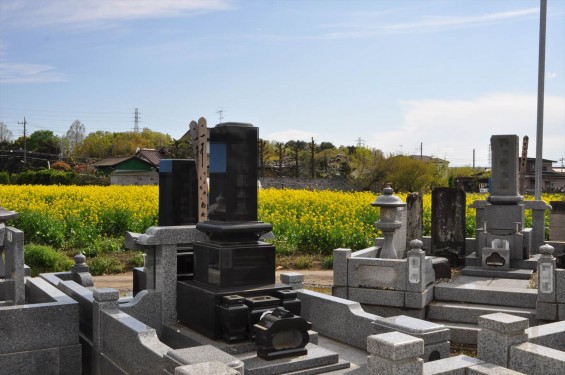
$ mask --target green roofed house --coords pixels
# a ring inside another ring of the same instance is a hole
[[[159,162],[161,159],[170,158],[169,153],[163,148],[158,150],[141,148],[132,156],[107,158],[97,162],[92,165],[98,172],[104,173],[109,175],[111,185],[158,185],[159,179],[158,171],[159,169]]]

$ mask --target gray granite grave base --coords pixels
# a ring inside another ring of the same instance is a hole
[[[256,351],[256,347],[255,342],[250,340],[234,343],[230,343],[220,340],[215,340],[208,337],[188,328],[180,323],[170,323],[163,326],[162,340],[164,343],[172,348],[177,349],[196,346],[211,345],[229,354],[234,355]],[[309,342],[313,344],[318,344],[318,334],[314,331],[309,331]]]
[[[241,354],[234,356],[244,363],[245,375],[271,375],[291,373],[294,375],[306,375],[317,374],[349,368],[349,362],[339,360],[338,354],[313,344],[307,344],[306,349],[309,351],[306,355],[295,357],[284,358],[268,361],[258,358],[254,352]]]
[[[518,316],[524,317],[529,319],[532,326],[537,325],[536,310],[531,308],[475,304],[456,302],[433,301],[429,306],[427,314],[428,319],[436,321],[449,321],[474,324],[477,324],[479,316],[498,312],[502,312]]]
[[[537,261],[539,258],[540,254],[536,254],[527,259],[510,259],[510,269],[524,269],[537,270]],[[470,266],[481,267],[482,259],[476,256],[476,252],[474,252],[465,257],[465,265],[466,267]]]
[[[435,323],[413,318],[408,316],[400,315],[387,318],[377,317],[373,323],[373,334],[378,334],[395,331],[401,332],[424,340],[424,354],[421,358],[425,361],[435,358],[448,358],[450,351],[450,331],[445,327]]]
[[[479,266],[467,266],[461,270],[461,274],[466,276],[489,277],[503,278],[514,279],[521,279],[526,280],[530,279],[534,271],[530,269],[520,269],[512,268],[507,270],[499,269],[501,270],[493,269],[484,269]]]
[[[317,346],[318,336],[316,332],[309,331],[310,341],[306,348],[309,354],[302,356],[285,358],[269,361],[257,358],[255,342],[251,341],[246,341],[238,343],[227,343],[223,341],[211,339],[178,323],[173,323],[163,326],[163,342],[173,348],[181,348],[210,345],[243,361],[246,375],[253,374],[278,374],[292,372],[293,375],[297,374],[304,375],[317,374],[350,367],[349,362],[340,360],[337,354],[329,350]]]

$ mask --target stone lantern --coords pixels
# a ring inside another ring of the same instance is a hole
[[[380,255],[381,258],[394,259],[398,259],[398,255],[393,243],[393,238],[395,231],[401,227],[402,223],[399,219],[398,215],[400,207],[405,207],[406,205],[399,197],[394,195],[394,191],[389,184],[383,189],[383,194],[377,197],[372,206],[380,207],[380,220],[374,225],[383,232],[384,242]]]

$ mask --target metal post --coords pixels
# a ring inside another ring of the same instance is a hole
[[[539,45],[538,83],[537,121],[536,144],[535,180],[535,200],[541,200],[542,176],[542,169],[543,129],[544,89],[545,67],[545,52],[546,28],[547,0],[540,0],[540,22]]]

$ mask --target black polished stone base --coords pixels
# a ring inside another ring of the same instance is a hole
[[[251,326],[251,317],[260,317],[259,310],[265,310],[274,307],[274,303],[264,307],[260,302],[254,305],[245,301],[254,297],[265,296],[274,297],[280,307],[286,302],[278,297],[276,291],[291,290],[291,286],[284,284],[270,284],[254,286],[227,288],[219,288],[194,280],[188,281],[178,281],[177,286],[177,311],[178,321],[184,325],[208,337],[215,339],[223,338],[227,340],[234,340],[243,339],[239,323],[221,322],[221,317],[230,316],[223,297],[233,295],[243,297],[249,313],[248,321],[250,325],[245,329],[245,336],[252,337]],[[240,309],[232,309],[238,311],[231,319],[235,322],[241,322]],[[228,327],[236,327],[237,334],[223,331]]]

